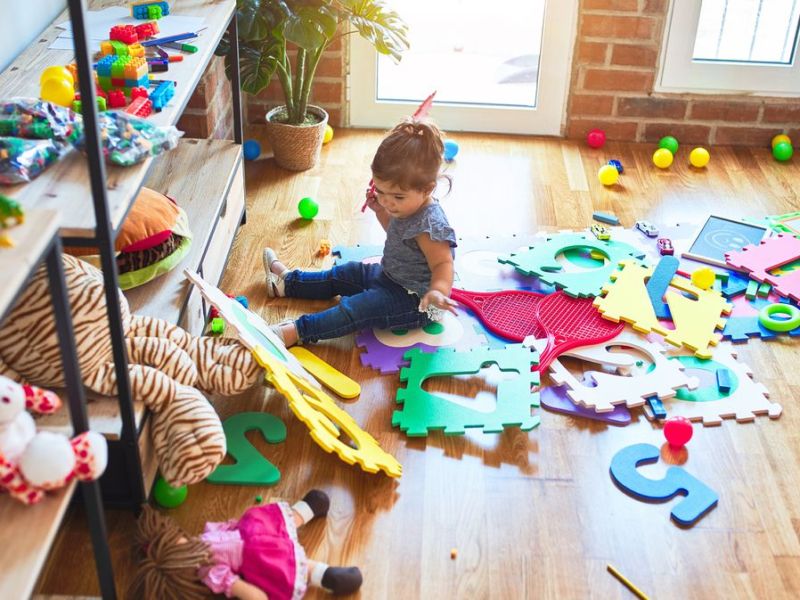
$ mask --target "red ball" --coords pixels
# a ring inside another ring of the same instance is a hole
[[[587,135],[587,143],[590,147],[595,148],[599,148],[603,146],[606,140],[606,135],[604,131],[600,129],[592,129]]]
[[[663,430],[665,437],[670,445],[674,447],[680,448],[690,441],[693,435],[693,427],[690,421],[684,417],[680,416],[674,416],[666,419]]]

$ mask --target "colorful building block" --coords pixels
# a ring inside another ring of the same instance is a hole
[[[126,109],[127,113],[138,117],[145,118],[152,113],[152,102],[147,98],[139,97],[134,99]]]
[[[127,101],[123,92],[119,90],[112,90],[108,92],[108,107],[113,109],[117,108],[121,108],[126,107]]]
[[[144,40],[153,37],[159,33],[159,29],[157,21],[151,21],[149,22],[134,26],[139,40]]]
[[[138,42],[139,40],[136,30],[133,25],[116,25],[111,27],[109,34],[110,41],[117,41],[126,44],[132,44]]]
[[[175,86],[173,81],[162,81],[150,94],[150,99],[153,104],[153,109],[156,111],[160,111],[167,105],[174,95],[175,91]]]
[[[131,16],[136,19],[146,19],[148,20],[159,19],[170,14],[168,1],[144,1],[142,2],[135,2],[131,4]]]

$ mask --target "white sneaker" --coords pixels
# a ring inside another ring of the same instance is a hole
[[[282,276],[276,274],[271,271],[271,266],[278,258],[274,250],[266,246],[263,251],[262,258],[266,276],[268,298],[281,297],[285,296],[284,287],[284,281]]]

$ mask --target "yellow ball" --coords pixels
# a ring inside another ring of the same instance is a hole
[[[715,281],[715,274],[709,267],[703,267],[692,272],[691,276],[691,280],[694,285],[701,289],[706,290],[710,289],[713,285]]]
[[[691,165],[697,168],[701,168],[706,166],[710,159],[710,154],[706,149],[701,147],[697,147],[692,150],[690,154],[689,159]]]
[[[74,87],[74,79],[72,74],[65,66],[56,65],[45,68],[40,78],[40,85],[44,85],[46,81],[53,78],[60,79],[65,79]]]
[[[75,96],[73,85],[67,79],[59,78],[50,78],[41,85],[40,96],[43,100],[66,107],[71,107]]]
[[[610,165],[603,165],[598,172],[598,181],[605,186],[609,186],[613,185],[617,183],[619,178],[619,172],[614,166]]]
[[[784,134],[778,134],[773,137],[771,143],[772,148],[774,149],[776,145],[782,142],[785,142],[791,145],[792,142],[788,135]]]
[[[672,153],[668,149],[664,148],[659,148],[654,152],[652,159],[654,165],[662,169],[668,168],[673,162],[674,158]]]
[[[334,132],[333,128],[329,125],[326,125],[326,126],[323,139],[323,144],[327,144],[328,143],[332,140],[334,136]]]

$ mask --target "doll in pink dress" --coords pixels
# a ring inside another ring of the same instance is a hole
[[[171,519],[146,506],[139,519],[136,543],[141,552],[138,571],[127,597],[147,600],[207,598],[210,592],[244,600],[295,600],[303,597],[308,585],[320,587],[336,595],[353,593],[361,586],[362,576],[358,567],[333,567],[308,559],[297,538],[297,528],[316,517],[323,517],[328,513],[329,497],[321,490],[312,490],[292,506],[282,502],[250,507],[239,519],[207,523],[201,536],[190,537]]]

